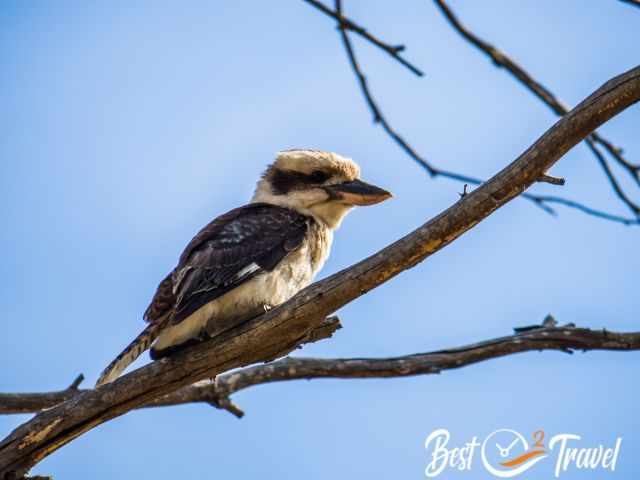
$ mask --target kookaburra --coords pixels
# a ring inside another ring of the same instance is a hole
[[[360,180],[360,170],[356,162],[334,153],[311,150],[287,150],[279,153],[274,163],[270,165],[260,179],[250,203],[220,216],[204,227],[188,244],[175,268],[160,284],[143,317],[149,325],[101,374],[97,385],[111,382],[144,351],[150,347],[152,359],[161,358],[188,344],[213,336],[236,324],[259,314],[270,307],[283,303],[311,282],[329,255],[334,232],[349,211],[356,205],[373,205],[392,196],[389,192]]]

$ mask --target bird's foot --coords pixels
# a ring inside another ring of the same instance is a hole
[[[201,329],[199,333],[193,340],[195,340],[201,342],[209,339],[212,338],[209,334],[205,328]]]

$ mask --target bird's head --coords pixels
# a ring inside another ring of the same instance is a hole
[[[360,180],[360,168],[355,162],[336,153],[312,150],[289,150],[279,152],[274,163],[269,166],[258,182],[252,202],[264,202],[292,209],[315,218],[331,228],[337,228],[346,214],[355,206],[372,205],[381,202],[393,196],[388,191],[364,182]]]

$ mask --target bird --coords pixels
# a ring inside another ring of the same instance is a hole
[[[157,360],[171,355],[187,346],[215,336],[284,302],[311,283],[329,256],[335,231],[349,212],[356,206],[374,205],[393,196],[389,191],[360,180],[360,167],[351,159],[332,152],[306,149],[293,149],[279,152],[257,182],[254,194],[249,203],[217,217],[198,232],[185,248],[176,266],[160,283],[143,317],[148,326],[104,369],[96,383],[97,387],[113,381],[146,350],[150,349],[151,359]]]

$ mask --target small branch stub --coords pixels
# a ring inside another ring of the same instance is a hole
[[[81,372],[74,380],[67,389],[68,390],[73,390],[77,391],[80,384],[84,381],[85,377]]]
[[[562,186],[566,183],[564,178],[556,177],[551,176],[546,174],[544,174],[539,177],[537,181],[541,183],[548,183],[554,185]]]

